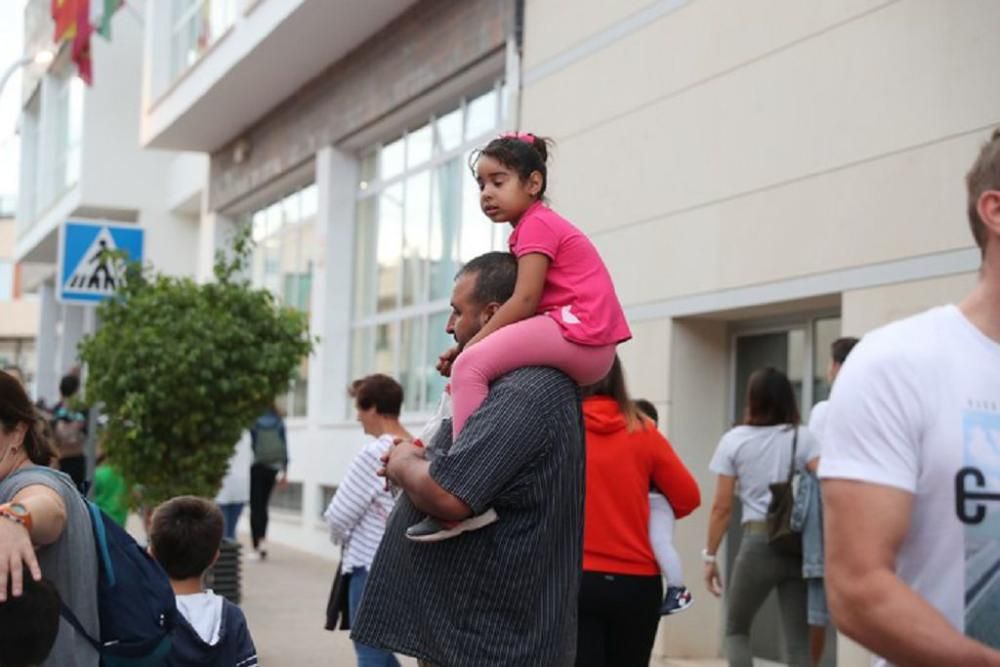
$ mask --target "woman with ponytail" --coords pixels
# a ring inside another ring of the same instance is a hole
[[[49,468],[57,458],[55,450],[44,434],[44,426],[19,381],[10,374],[0,371],[0,605],[6,600],[8,589],[13,597],[20,597],[24,589],[23,571],[27,571],[34,580],[41,580],[42,574],[54,584],[62,599],[91,636],[100,636],[97,603],[97,561],[93,534],[88,510],[69,476]],[[61,621],[55,644],[43,667],[97,667],[100,660],[94,648],[65,621]]]

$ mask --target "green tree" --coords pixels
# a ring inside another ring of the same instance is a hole
[[[87,401],[102,404],[108,419],[102,438],[103,448],[128,483],[142,485],[144,502],[151,505],[184,493],[212,498],[217,493],[239,435],[287,388],[298,364],[313,349],[304,313],[279,306],[268,291],[252,288],[244,277],[252,246],[247,229],[235,235],[231,253],[217,253],[214,269],[215,282],[200,285],[188,278],[169,277],[135,265],[128,267],[127,282],[117,296],[98,306],[100,329],[81,343],[80,356],[87,365]]]

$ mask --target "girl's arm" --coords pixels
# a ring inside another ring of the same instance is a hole
[[[539,253],[527,253],[518,259],[518,268],[516,285],[512,297],[503,304],[481,330],[465,345],[467,349],[490,334],[504,326],[535,316],[542,295],[550,259],[546,255]]]

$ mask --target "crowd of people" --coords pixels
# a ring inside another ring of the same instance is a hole
[[[498,136],[470,158],[483,212],[494,223],[511,225],[510,252],[491,252],[467,262],[456,276],[447,328],[457,345],[441,354],[437,370],[451,378],[432,421],[415,437],[400,421],[404,389],[391,376],[371,375],[354,381],[348,389],[368,441],[353,461],[323,517],[343,551],[329,610],[345,613],[360,667],[397,665],[396,653],[415,657],[426,667],[516,665],[636,667],[648,665],[660,619],[685,611],[695,602],[673,539],[675,526],[702,503],[697,481],[659,430],[655,405],[630,397],[616,347],[632,336],[607,269],[588,237],[546,205],[548,141],[526,132]],[[830,623],[874,651],[883,665],[1000,665],[1000,632],[966,625],[966,550],[994,544],[1000,534],[989,504],[996,499],[1000,384],[1000,130],[983,147],[967,177],[969,221],[984,260],[976,288],[959,305],[940,307],[856,339],[839,339],[831,348],[831,401],[812,407],[810,425],[803,425],[794,385],[778,368],[759,368],[749,379],[742,422],[721,436],[709,467],[717,479],[702,558],[707,591],[725,598],[725,651],[731,666],[752,666],[750,627],[765,599],[776,590],[789,663],[796,667],[819,664]],[[76,440],[86,432],[70,400],[80,384],[67,383],[52,423],[42,418],[15,377],[0,375],[0,620],[0,665],[98,665],[103,610],[99,610],[100,533],[79,488]],[[249,498],[254,557],[266,559],[267,500],[286,476],[288,451],[281,414],[271,409],[254,424],[216,504],[190,496],[170,500],[151,513],[149,554],[166,572],[177,615],[165,664],[254,666],[258,659],[240,609],[203,587],[203,578]],[[722,576],[720,549],[737,510],[741,528],[732,568]],[[12,640],[28,613],[39,621]]]

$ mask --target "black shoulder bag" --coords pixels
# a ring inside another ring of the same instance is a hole
[[[802,552],[801,534],[793,530],[791,526],[791,519],[795,502],[794,481],[797,474],[796,463],[798,432],[798,427],[794,425],[794,430],[791,461],[786,481],[773,483],[769,486],[772,496],[766,517],[769,544],[776,550],[789,555],[801,556]]]

